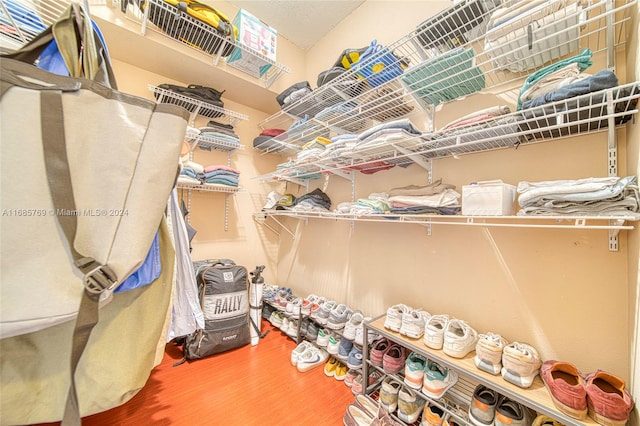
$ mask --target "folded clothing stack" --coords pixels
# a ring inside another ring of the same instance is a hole
[[[239,178],[240,172],[228,166],[222,165],[210,165],[205,167],[203,173],[203,183],[208,184],[213,184],[230,186],[237,187]]]
[[[237,146],[240,144],[240,140],[237,134],[235,133],[232,125],[219,123],[214,121],[209,121],[206,126],[198,129],[200,132],[200,148],[209,151],[212,149],[212,145],[206,143],[208,139],[221,141],[233,146]]]

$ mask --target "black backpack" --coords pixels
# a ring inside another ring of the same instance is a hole
[[[218,109],[224,109],[224,103],[221,99],[222,94],[226,91],[219,91],[213,88],[201,85],[191,84],[186,87],[170,84],[160,84],[158,87],[165,90],[194,100],[204,102],[203,106],[196,103],[190,103],[178,97],[165,96],[161,98],[163,94],[158,92],[154,92],[155,98],[163,103],[179,104],[191,112],[197,112],[197,114],[210,118],[222,117],[224,113]],[[208,104],[218,108],[206,108]]]

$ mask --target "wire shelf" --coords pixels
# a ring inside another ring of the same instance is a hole
[[[291,69],[267,57],[227,35],[232,33],[230,26],[224,22],[219,25],[220,32],[213,26],[198,19],[162,0],[128,0],[125,12],[127,17],[141,24],[141,31],[144,36],[148,28],[214,58],[214,65],[218,64],[221,59],[231,66],[258,79],[263,79],[267,88],[284,72],[289,73]]]
[[[203,132],[201,127],[200,131],[195,138],[195,141],[200,148],[204,150],[215,150],[229,152],[237,150],[243,150],[245,147],[238,142],[233,142],[229,140],[223,139],[223,136],[218,136],[214,133]]]
[[[241,192],[244,190],[242,188],[219,184],[206,184],[208,183],[201,184],[191,183],[178,181],[176,185],[177,189],[192,190],[202,191],[209,192],[213,192],[234,193]]]
[[[497,149],[516,148],[522,145],[605,131],[609,128],[623,125],[638,112],[637,105],[640,94],[640,81],[547,104],[502,115],[498,117],[437,132],[427,132],[417,135],[400,130],[386,130],[374,133],[366,140],[358,140],[354,146],[341,152],[334,152],[332,156],[322,157],[316,161],[300,163],[293,159],[284,166],[272,173],[257,178],[264,180],[285,180],[291,177],[303,178],[320,173],[324,174],[349,170],[382,161],[391,164],[415,163],[425,168],[429,168],[428,161],[436,158],[475,153]]]
[[[432,111],[435,106],[454,101],[479,92],[499,93],[515,89],[530,74],[558,60],[588,48],[592,54],[611,54],[606,47],[627,43],[631,8],[637,0],[592,0],[588,1],[560,0],[545,3],[546,9],[529,11],[505,23],[491,21],[496,5],[490,0],[468,0],[459,3],[430,19],[396,42],[366,60],[364,65],[374,64],[383,70],[403,68],[401,73],[381,82],[362,77],[361,67],[354,67],[260,123],[261,128],[287,128],[300,117],[315,118],[313,133],[349,134],[360,128],[401,117]],[[302,143],[295,135],[283,134],[277,140],[284,144],[301,147]],[[335,114],[318,117],[318,113],[332,107],[336,109]],[[342,108],[346,102],[353,108]],[[353,81],[358,81],[362,84],[356,87]],[[349,91],[339,90],[349,86]]]
[[[178,105],[186,109],[191,113],[192,117],[191,122],[198,115],[210,118],[215,118],[225,120],[232,126],[236,124],[240,120],[248,120],[248,116],[237,112],[233,111],[202,101],[158,87],[152,85],[148,85],[148,89],[154,93],[158,103],[166,103]]]

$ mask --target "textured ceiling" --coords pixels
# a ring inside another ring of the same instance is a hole
[[[311,47],[354,10],[366,0],[265,0],[259,1],[231,0],[232,4],[239,8],[244,9],[278,31],[278,33],[305,51]]]

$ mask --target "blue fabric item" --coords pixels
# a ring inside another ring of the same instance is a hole
[[[200,179],[200,177],[196,171],[189,167],[184,167],[179,174],[184,175],[191,177],[195,179]]]
[[[42,21],[40,17],[31,9],[13,0],[4,0],[3,3],[6,7],[7,11],[20,30],[28,36],[33,37],[45,30],[47,27]],[[4,17],[2,20],[6,22]]]
[[[545,104],[562,100],[589,93],[618,86],[618,78],[614,73],[608,70],[603,70],[593,75],[579,81],[557,89],[538,97],[522,103],[522,108],[525,109],[541,106]]]
[[[213,178],[207,179],[206,178],[205,183],[214,184],[220,184],[224,185],[237,187],[238,186],[238,182],[237,180],[233,180],[228,178],[215,177]]]
[[[401,60],[397,57],[387,48],[381,45],[374,39],[364,53],[361,54],[359,60],[352,67],[359,77],[363,78],[367,83],[373,87],[379,86],[391,80],[400,75],[405,71]]]
[[[159,232],[156,232],[153,242],[143,264],[119,286],[114,291],[114,293],[118,293],[137,288],[150,284],[158,278],[162,270],[162,267],[160,255]]]
[[[208,172],[204,173],[204,177],[206,178],[217,177],[215,176],[221,177],[225,177],[236,178],[236,180],[239,176],[239,173],[235,173],[230,171],[224,170],[215,170]]]
[[[55,40],[52,40],[45,48],[40,55],[37,62],[37,67],[52,73],[59,75],[66,76],[70,75],[69,71],[60,52],[57,44]],[[92,20],[92,24],[95,33],[99,38],[104,48],[105,58],[110,59],[105,40],[97,24]]]

